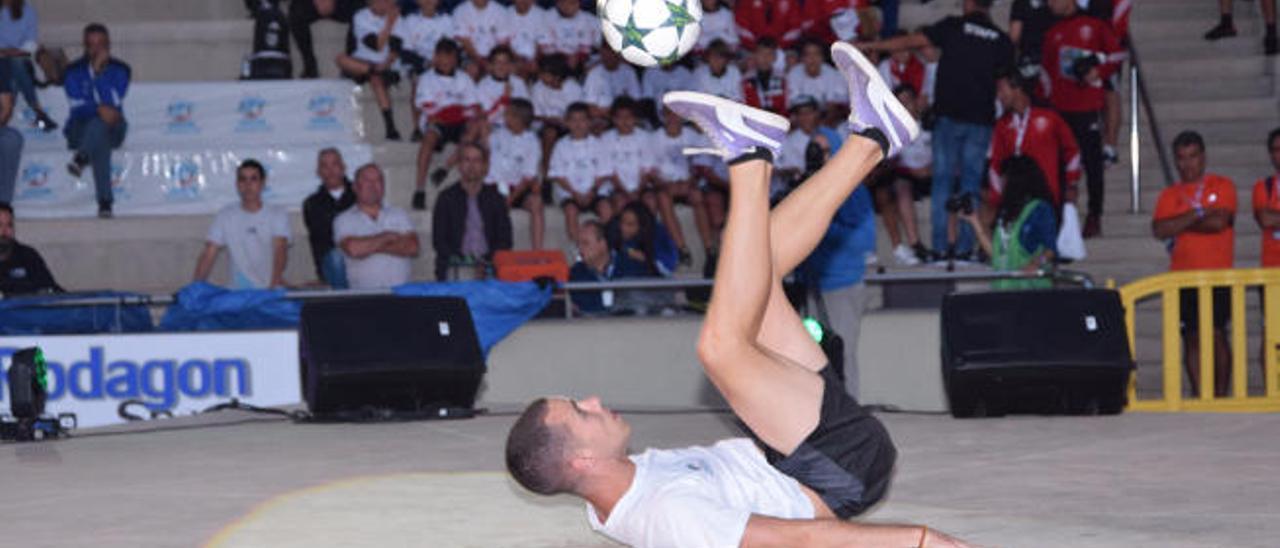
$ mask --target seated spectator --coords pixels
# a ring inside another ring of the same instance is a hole
[[[806,41],[801,47],[801,62],[789,70],[786,77],[788,102],[789,106],[800,96],[811,96],[819,102],[824,120],[830,121],[837,124],[842,123],[847,115],[848,97],[848,85],[838,71],[826,61],[827,48],[817,41]]]
[[[334,245],[333,222],[336,217],[354,205],[356,198],[352,185],[346,175],[346,167],[341,153],[335,148],[325,148],[318,153],[316,173],[320,180],[319,188],[303,202],[303,218],[306,226],[314,264],[320,280],[337,289],[344,289],[348,286],[342,252]]]
[[[266,170],[260,162],[250,159],[241,163],[236,171],[236,188],[240,198],[238,203],[226,206],[217,214],[209,230],[204,249],[197,262],[193,277],[193,281],[206,281],[221,251],[226,248],[229,256],[230,288],[235,289],[262,289],[284,287],[283,274],[286,268],[288,244],[292,241],[287,213],[280,207],[263,203],[262,192],[266,185]]]
[[[614,211],[608,198],[610,188],[604,186],[607,181],[607,166],[602,165],[606,158],[599,140],[590,134],[589,108],[583,103],[578,102],[569,107],[565,116],[570,133],[556,141],[548,162],[547,179],[553,185],[555,201],[563,209],[566,229],[570,238],[574,238],[573,227],[578,226],[578,216],[581,211],[593,211],[605,223],[612,217]]]
[[[812,96],[799,96],[793,99],[790,113],[794,123],[784,142],[780,156],[775,161],[775,177],[790,186],[797,184],[805,179],[813,164],[821,167],[821,155],[814,161],[810,161],[814,152],[809,149],[816,141],[820,144],[834,134],[821,125],[820,102]],[[825,143],[817,152],[829,147],[830,143]]]
[[[15,192],[20,165],[24,139],[20,131],[7,126],[13,114],[15,101],[9,76],[10,67],[0,62],[0,203],[8,204],[12,203]]]
[[[1234,222],[1237,204],[1235,185],[1229,178],[1206,172],[1204,139],[1195,131],[1184,131],[1175,137],[1172,145],[1179,181],[1163,190],[1159,196],[1153,218],[1152,229],[1155,238],[1166,243],[1171,255],[1170,271],[1231,269],[1234,265]],[[1231,350],[1224,330],[1230,320],[1230,290],[1226,287],[1214,287],[1212,293],[1212,311],[1214,355],[1214,396],[1226,397],[1231,385]],[[1199,306],[1206,304],[1199,301],[1197,288],[1183,288],[1180,294],[1181,321],[1184,363],[1191,381],[1192,393],[1198,395],[1200,368]]]
[[[369,163],[356,170],[354,187],[357,200],[355,206],[338,215],[334,221],[334,240],[344,256],[345,267],[350,289],[377,289],[394,287],[409,282],[412,270],[412,259],[419,255],[419,239],[409,215],[404,210],[383,203],[385,195],[385,175],[378,165]]]
[[[675,271],[678,261],[678,252],[668,232],[654,217],[648,208],[639,202],[631,202],[605,227],[615,259],[614,274],[616,278],[637,278],[670,277]],[[632,312],[641,314],[668,309],[674,304],[674,293],[666,290],[623,290],[617,292],[617,307]]]
[[[398,141],[400,137],[395,125],[388,87],[398,81],[398,74],[391,69],[403,47],[401,38],[405,33],[400,27],[400,15],[398,7],[392,0],[369,0],[369,7],[360,10],[354,16],[350,32],[355,38],[356,45],[353,52],[340,54],[336,57],[336,64],[343,74],[360,84],[367,82],[373,92],[384,121],[386,140]]]
[[[623,58],[613,48],[606,46],[600,49],[600,63],[589,70],[583,85],[584,100],[592,107],[592,117],[597,119],[605,117],[614,100],[620,97],[627,97],[637,100],[641,98],[640,80],[634,67],[623,62]]]
[[[507,198],[508,208],[524,208],[530,212],[530,224],[529,231],[533,250],[542,249],[545,231],[545,218],[542,185],[539,173],[541,164],[542,149],[530,126],[533,120],[533,108],[530,102],[524,99],[513,99],[504,112],[505,125],[493,129],[488,138],[491,166],[488,180],[496,184],[499,192]]]
[[[801,37],[802,25],[802,14],[801,3],[797,0],[738,0],[734,5],[734,14],[742,45],[752,49],[760,39],[769,38],[784,48],[792,47]]]
[[[657,166],[655,176],[657,193],[658,211],[663,223],[670,228],[671,235],[680,251],[681,262],[687,261],[689,256],[688,248],[679,219],[674,210],[674,204],[678,201],[686,202],[693,211],[696,228],[708,257],[712,256],[715,245],[703,197],[704,193],[694,175],[689,157],[684,154],[684,149],[701,145],[697,132],[687,127],[683,119],[668,108],[663,108],[663,128],[653,133]]]
[[[699,65],[693,73],[694,89],[698,91],[715,95],[737,102],[743,102],[743,78],[739,69],[731,63],[733,59],[733,54],[729,45],[722,41],[717,40],[710,43],[705,53],[706,64]]]
[[[514,54],[517,67],[517,73],[523,78],[530,78],[535,77],[537,72],[538,42],[546,31],[548,20],[551,16],[548,11],[536,5],[535,0],[514,0],[507,19],[508,29],[507,34],[511,36],[510,46]]]
[[[411,79],[411,96],[417,96],[417,79],[424,73],[432,69],[433,59],[437,45],[441,40],[452,37],[454,23],[451,16],[439,11],[439,0],[418,0],[419,11],[403,17],[398,27],[399,36],[403,42],[399,57],[401,63],[408,68]],[[410,141],[419,142],[423,136],[416,124]],[[411,109],[415,121],[420,119],[421,113],[417,103],[413,102]]]
[[[8,202],[0,202],[0,296],[7,297],[37,293],[59,293],[64,291],[56,282],[40,254],[33,248],[18,242],[16,238],[14,210]]]
[[[785,75],[779,73],[775,70],[779,57],[777,44],[773,39],[765,38],[757,41],[748,63],[749,70],[743,81],[743,90],[744,102],[750,106],[768,110],[778,114],[786,115],[787,110],[787,100],[788,96]]]
[[[919,235],[915,204],[917,199],[928,194],[931,186],[932,166],[931,131],[922,128],[916,139],[904,147],[898,156],[883,163],[868,179],[868,184],[885,227],[895,260],[901,266],[912,266],[932,260],[932,255],[922,242]],[[899,85],[895,90],[895,95],[916,120],[920,120],[923,103],[909,85]],[[985,224],[989,224],[986,217],[982,217]]]
[[[692,71],[685,65],[691,62],[691,57],[685,57],[683,60],[656,68],[649,68],[644,71],[641,83],[641,91],[642,99],[646,104],[643,108],[647,115],[652,113],[654,118],[661,105],[662,98],[667,92],[693,89],[694,81]]]
[[[303,69],[299,77],[306,79],[318,78],[318,67],[310,27],[319,20],[327,19],[346,24],[351,23],[356,12],[365,6],[365,0],[291,0],[288,13],[290,30],[303,61]],[[348,32],[346,51],[355,50],[354,36]]]
[[[425,210],[425,190],[428,173],[436,185],[443,183],[448,171],[441,169],[430,172],[435,152],[449,143],[460,143],[470,122],[477,112],[475,83],[467,74],[457,70],[459,50],[458,45],[451,40],[443,40],[438,43],[433,60],[434,70],[425,73],[419,78],[415,100],[423,114],[418,123],[423,135],[417,155],[415,189],[412,200],[412,207],[417,210]]]
[[[925,66],[911,49],[901,49],[892,52],[879,62],[879,71],[887,86],[891,89],[896,89],[900,86],[905,85],[910,87],[916,97],[921,97],[924,89],[925,71]],[[906,31],[900,31],[894,36],[907,36]]]
[[[530,90],[530,96],[538,123],[543,151],[544,162],[549,161],[552,147],[566,130],[565,115],[570,105],[585,101],[583,89],[575,80],[569,78],[568,62],[562,54],[543,56],[539,63],[540,68],[539,79]],[[544,172],[547,166],[543,165]]]
[[[452,14],[456,27],[455,37],[460,44],[469,62],[478,63],[481,67],[483,72],[485,61],[493,48],[499,45],[510,41],[510,37],[504,34],[509,27],[507,21],[509,14],[509,8],[490,0],[470,0],[459,5],[453,10]]]
[[[1001,271],[1037,272],[1051,266],[1055,257],[1058,228],[1057,216],[1044,174],[1035,160],[1025,156],[1017,156],[1008,159],[1002,167],[1006,181],[1005,193],[996,212],[996,225],[994,239],[975,211],[960,210],[959,215],[974,231],[980,247],[991,259],[992,268]],[[1023,280],[1001,280],[991,283],[994,289],[1021,289],[1052,288],[1052,280],[1045,278]]]
[[[701,29],[695,49],[697,51],[705,51],[714,40],[722,40],[732,51],[737,50],[741,40],[731,7],[726,7],[725,3],[720,0],[701,0],[703,15],[701,22]]]
[[[67,167],[72,176],[78,179],[85,167],[92,166],[99,218],[111,218],[114,198],[111,179],[111,151],[124,143],[128,125],[123,113],[123,103],[131,78],[131,67],[111,56],[109,35],[105,26],[94,23],[86,26],[83,32],[84,56],[66,68],[64,87],[70,107],[69,118],[63,130],[69,148],[76,152]]]
[[[493,48],[489,60],[489,73],[476,86],[477,101],[481,111],[474,121],[475,132],[466,140],[470,142],[487,142],[490,127],[501,127],[505,122],[505,109],[515,99],[530,99],[529,89],[524,80],[514,74],[514,56],[510,48],[504,45]]]
[[[494,185],[486,184],[488,173],[488,159],[486,149],[474,144],[464,144],[460,150],[460,168],[461,180],[440,193],[433,211],[433,245],[435,252],[435,273],[438,281],[449,280],[449,266],[454,265],[489,265],[495,251],[512,249],[513,234],[507,202]]]
[[[615,254],[609,246],[606,238],[604,225],[594,219],[583,222],[577,231],[577,241],[579,259],[570,269],[569,280],[575,282],[601,282],[610,281],[615,278]],[[591,315],[606,314],[612,311],[614,304],[614,293],[611,289],[602,291],[575,291],[570,294],[573,306],[580,314]]]
[[[33,76],[33,58],[38,48],[38,20],[35,7],[24,0],[2,0],[0,4],[0,62],[8,66],[9,75],[6,82],[20,94],[35,114],[37,125],[45,131],[55,131],[59,126],[42,107],[37,96]]]
[[[558,0],[555,9],[548,12],[544,20],[545,27],[538,45],[541,54],[563,54],[567,59],[570,71],[575,77],[580,77],[584,72],[586,62],[590,59],[594,48],[600,44],[602,39],[601,23],[598,18],[582,12],[579,0]]]
[[[613,188],[609,193],[615,212],[629,203],[641,199],[641,194],[650,192],[653,181],[655,167],[651,134],[645,130],[637,128],[637,105],[631,98],[622,97],[614,101],[610,111],[613,128],[600,136],[598,140],[604,154],[602,169]]]

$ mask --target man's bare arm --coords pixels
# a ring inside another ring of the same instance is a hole
[[[418,235],[414,232],[407,232],[409,233],[394,234],[382,248],[381,252],[402,257],[413,258],[418,256],[420,245]]]
[[[342,239],[339,243],[339,248],[348,256],[357,259],[362,259],[379,252],[382,248],[393,235],[385,232],[383,233],[362,237],[349,237]]]
[[[742,548],[763,548],[804,546],[810,548],[916,548],[920,547],[943,548],[972,548],[969,544],[920,525],[861,524],[831,519],[801,520],[789,520],[756,515],[751,515],[741,544]]]

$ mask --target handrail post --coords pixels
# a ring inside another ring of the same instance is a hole
[[[1137,213],[1141,212],[1140,187],[1140,162],[1139,99],[1139,82],[1138,67],[1136,63],[1130,63],[1130,70],[1130,139],[1131,213]]]

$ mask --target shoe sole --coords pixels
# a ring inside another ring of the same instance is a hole
[[[785,132],[790,131],[790,123],[788,119],[768,111],[752,107],[713,95],[698,92],[680,91],[667,92],[663,97],[663,104],[670,107],[673,103],[684,102],[711,106],[717,108],[723,107],[751,113],[750,119]]]
[[[877,81],[880,86],[889,91],[887,104],[891,114],[907,133],[907,140],[900,145],[904,147],[915,139],[919,133],[919,126],[907,110],[896,98],[881,77],[878,70],[863,54],[850,44],[843,42],[835,42],[831,48],[832,60],[848,81],[851,70],[857,70],[871,80],[873,86]],[[852,62],[852,67],[840,60],[846,60]],[[858,91],[850,90],[852,94]]]

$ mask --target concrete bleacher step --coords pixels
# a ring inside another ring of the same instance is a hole
[[[1269,98],[1274,95],[1276,83],[1274,76],[1268,75],[1249,74],[1242,76],[1233,76],[1214,79],[1214,85],[1205,85],[1204,81],[1196,80],[1188,80],[1180,76],[1159,77],[1148,80],[1151,96],[1153,101],[1202,99],[1217,100],[1232,100],[1262,98]]]
[[[247,20],[248,15],[243,2],[234,0],[207,1],[203,0],[40,0],[37,4],[41,23],[85,23],[91,21],[100,21],[110,23],[129,21],[213,21],[242,19]]]
[[[1165,126],[1192,123],[1198,124],[1204,122],[1232,120],[1232,121],[1275,120],[1280,111],[1274,97],[1263,97],[1225,101],[1200,99],[1196,100],[1162,101],[1155,105],[1159,122]]]

